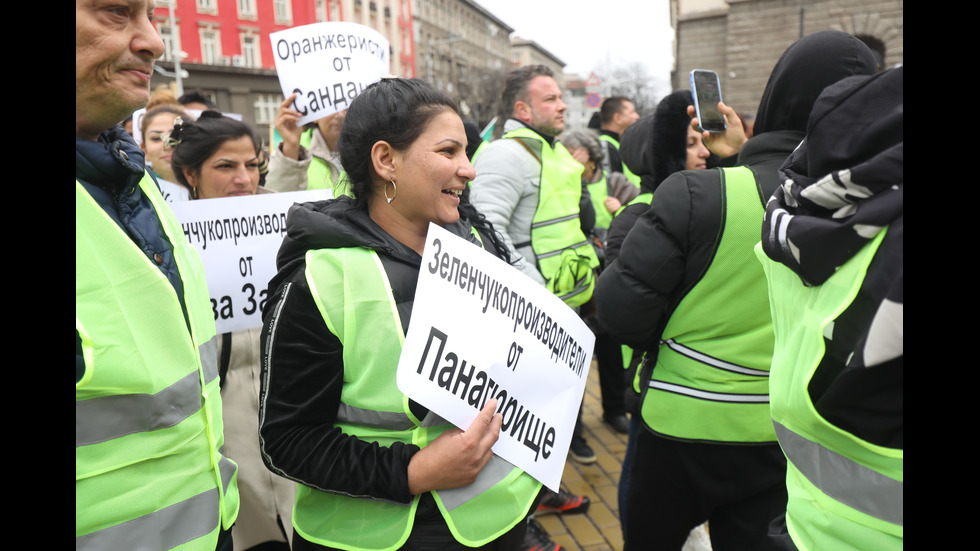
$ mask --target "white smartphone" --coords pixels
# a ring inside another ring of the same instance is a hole
[[[725,119],[717,106],[722,100],[718,75],[712,70],[694,69],[690,73],[690,80],[692,95],[700,130],[712,133],[724,133],[727,127]]]

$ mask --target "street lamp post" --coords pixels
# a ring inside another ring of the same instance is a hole
[[[185,71],[181,71],[181,56],[182,52],[181,47],[180,34],[176,26],[175,17],[175,0],[169,0],[168,10],[169,12],[169,19],[172,39],[171,43],[172,47],[171,56],[174,62],[174,66],[176,93],[177,97],[183,96],[183,88],[182,81]]]

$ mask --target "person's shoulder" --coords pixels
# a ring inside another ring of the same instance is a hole
[[[621,221],[616,225],[626,223],[632,224],[630,218],[634,218],[640,215],[650,209],[651,204],[646,202],[638,202],[626,205],[623,209],[613,220],[610,224],[610,227],[618,221],[621,217],[623,221]]]
[[[511,175],[515,177],[526,174],[536,174],[540,172],[540,144],[537,144],[537,154],[535,154],[533,140],[523,140],[519,138],[502,138],[487,144],[474,165],[476,172],[476,180],[480,180],[482,176],[497,174]]]
[[[720,219],[720,213],[724,206],[721,173],[719,169],[706,169],[702,170],[686,170],[673,173],[661,183],[653,194],[650,211],[657,219],[672,220],[675,229],[682,226],[697,226]]]
[[[716,188],[720,186],[721,172],[717,169],[704,169],[702,170],[684,170],[675,172],[663,180],[654,193],[654,202],[658,196],[681,193],[687,195],[699,193],[702,188]]]
[[[483,159],[489,154],[491,157],[496,155],[511,156],[519,154],[526,155],[535,151],[541,152],[541,142],[533,139],[520,137],[512,137],[510,138],[500,138],[486,144],[478,157],[478,162]],[[529,147],[532,151],[527,151]]]

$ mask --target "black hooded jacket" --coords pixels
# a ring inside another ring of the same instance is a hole
[[[706,272],[714,256],[724,229],[725,194],[719,169],[674,172],[656,188],[651,206],[638,220],[624,241],[620,255],[600,276],[595,293],[599,322],[620,341],[638,350],[656,352],[663,329],[673,310]],[[808,116],[816,98],[825,87],[851,75],[871,75],[877,70],[872,52],[857,38],[841,31],[823,31],[803,37],[786,50],[774,67],[758,109],[754,137],[747,142],[738,155],[738,165],[748,167],[755,177],[761,205],[765,205],[779,183],[778,168],[804,138]]]
[[[903,290],[904,286],[903,253],[903,99],[904,69],[900,67],[870,77],[854,76],[827,88],[817,101],[810,118],[806,141],[787,159],[780,172],[784,180],[767,206],[762,232],[762,246],[768,257],[789,267],[798,275],[803,286],[821,285],[876,236],[878,228],[888,228],[854,300],[829,326],[824,338],[825,350],[806,390],[819,415],[843,430],[879,446],[903,449]]]

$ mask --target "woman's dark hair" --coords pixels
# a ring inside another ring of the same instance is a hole
[[[423,81],[415,79],[384,78],[368,87],[351,102],[338,140],[341,162],[351,184],[351,191],[358,208],[366,208],[375,184],[371,151],[376,142],[385,141],[397,150],[407,150],[423,132],[433,117],[445,111],[457,112],[457,105],[452,98]]]
[[[190,187],[183,173],[185,168],[197,173],[205,161],[213,155],[226,141],[233,140],[246,136],[250,138],[257,156],[261,146],[261,141],[250,125],[223,115],[217,111],[209,110],[203,112],[196,121],[175,124],[171,136],[171,143],[175,144],[171,159],[171,163],[175,177],[182,186]]]
[[[350,104],[338,141],[341,162],[350,182],[354,208],[366,210],[372,195],[375,183],[371,151],[376,142],[385,141],[397,150],[406,151],[427,128],[432,119],[441,113],[448,111],[458,114],[457,104],[450,96],[426,82],[418,79],[384,78],[367,87]],[[485,237],[489,237],[493,245],[509,263],[510,257],[506,245],[483,214],[478,212],[468,201],[462,201],[459,206],[460,217],[468,221]]]

